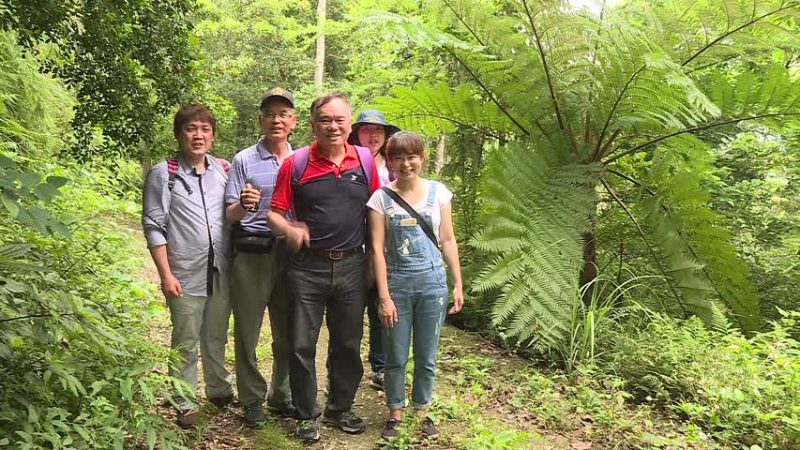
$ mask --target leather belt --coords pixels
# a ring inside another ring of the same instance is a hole
[[[355,255],[363,253],[363,250],[360,246],[355,248],[346,250],[330,250],[308,249],[303,250],[308,254],[316,256],[322,256],[326,257],[331,260],[340,260],[346,257]]]

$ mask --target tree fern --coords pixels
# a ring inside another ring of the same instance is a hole
[[[539,345],[548,348],[564,343],[567,338],[569,314],[577,287],[577,271],[582,263],[582,234],[587,228],[586,219],[594,204],[593,197],[584,184],[595,175],[592,167],[557,158],[560,153],[545,147],[550,144],[542,142],[535,149],[513,143],[509,148],[494,153],[488,166],[482,189],[484,229],[473,237],[471,244],[481,251],[498,255],[491,264],[483,269],[472,283],[475,290],[484,291],[500,287],[501,293],[494,306],[494,324],[507,329],[507,334],[528,342],[535,336]]]
[[[499,289],[494,321],[511,335],[549,347],[563,338],[564,312],[572,307],[564,297],[574,294],[584,259],[582,233],[591,233],[596,219],[597,187],[608,192],[613,205],[624,210],[669,286],[668,296],[685,311],[702,316],[709,325],[724,327],[726,313],[746,331],[759,328],[758,301],[743,264],[709,204],[703,184],[708,144],[744,121],[758,121],[771,127],[797,126],[800,109],[800,86],[782,60],[765,70],[765,63],[796,49],[797,34],[792,25],[800,13],[800,2],[767,0],[763,2],[672,0],[650,4],[634,1],[607,8],[603,16],[573,10],[568,2],[515,0],[499,4],[490,1],[440,0],[436,20],[419,24],[398,16],[379,22],[387,29],[403,29],[409,38],[454,60],[471,82],[454,88],[420,84],[411,89],[397,88],[390,97],[381,99],[378,105],[404,117],[406,127],[432,130],[470,128],[509,145],[493,151],[483,184],[483,229],[471,241],[478,251],[495,254],[494,264],[485,267],[473,286],[480,291]]]

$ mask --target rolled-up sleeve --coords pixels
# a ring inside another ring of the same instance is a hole
[[[246,182],[245,166],[243,162],[243,158],[241,154],[237,154],[234,158],[225,190],[225,204],[231,204],[239,202],[240,196]]]
[[[157,165],[149,171],[145,180],[143,196],[143,205],[142,224],[148,248],[151,248],[167,244],[166,226],[167,206],[164,201],[164,191],[168,189],[168,174],[165,166]]]

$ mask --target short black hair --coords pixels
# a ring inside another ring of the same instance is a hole
[[[177,139],[184,125],[192,121],[197,120],[211,124],[213,134],[216,135],[216,119],[208,106],[197,103],[191,103],[182,106],[175,115],[173,123],[173,130],[175,138]]]

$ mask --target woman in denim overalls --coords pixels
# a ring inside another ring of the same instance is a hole
[[[435,361],[441,330],[446,315],[449,295],[444,261],[450,269],[453,281],[453,307],[449,309],[450,315],[459,312],[463,304],[463,294],[457,245],[453,231],[450,201],[453,195],[443,184],[420,177],[424,156],[424,142],[418,134],[398,131],[387,143],[387,161],[397,179],[387,186],[410,205],[435,233],[442,250],[426,233],[413,216],[382,190],[376,191],[368,202],[373,263],[380,305],[379,312],[384,331],[384,347],[386,352],[385,389],[390,416],[380,435],[389,440],[396,437],[405,404],[405,371],[413,332],[414,366],[412,405],[422,418],[422,432],[429,437],[438,437],[438,431],[426,413],[426,408],[430,405],[435,379]]]

